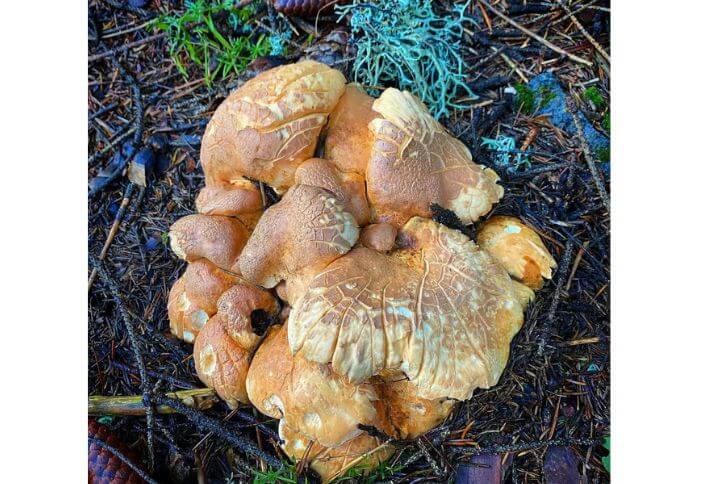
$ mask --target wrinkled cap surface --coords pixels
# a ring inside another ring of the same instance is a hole
[[[170,246],[175,254],[180,258],[188,262],[204,259],[208,260],[218,267],[231,272],[237,272],[237,259],[250,234],[250,229],[239,220],[231,217],[214,215],[192,214],[179,219],[169,228]]]
[[[489,212],[491,208],[503,195],[503,188],[496,182],[500,179],[493,170],[484,168],[474,163],[467,147],[451,135],[431,116],[424,105],[408,92],[388,87],[372,105],[372,109],[381,116],[369,122],[369,127],[375,138],[366,174],[368,197],[380,220],[401,226],[412,216],[431,217],[430,205],[434,203],[451,210],[465,223],[470,223]]]
[[[261,217],[239,258],[239,271],[248,282],[268,288],[274,287],[280,280],[305,270],[314,270],[323,266],[350,250],[358,238],[359,230],[354,217],[346,211],[341,203],[326,189],[304,185],[295,185],[280,201],[266,210]]]
[[[284,190],[292,185],[295,171],[299,164],[313,155],[320,131],[344,90],[345,78],[340,72],[320,63],[312,61],[303,61],[298,63],[280,66],[264,72],[247,82],[228,96],[216,111],[208,125],[201,146],[201,161],[208,186],[234,184],[245,177],[262,181],[279,190]]]
[[[431,399],[447,397],[463,400],[469,398],[475,388],[495,385],[506,364],[510,341],[522,324],[524,297],[504,269],[464,235],[430,220],[417,217],[406,224],[400,235],[408,248],[395,250],[390,256],[365,248],[357,248],[332,263],[310,282],[308,290],[292,309],[289,320],[289,342],[292,351],[319,363],[332,363],[333,370],[357,383],[388,369],[401,369],[416,387],[418,397]]]

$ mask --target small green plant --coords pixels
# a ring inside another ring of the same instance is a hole
[[[254,473],[253,484],[266,484],[287,483],[294,484],[298,483],[298,477],[296,473],[296,467],[293,465],[289,465],[279,469],[270,469],[264,472],[256,470],[253,470]],[[303,483],[308,483],[308,479],[304,479]]]
[[[610,148],[608,147],[602,147],[597,150],[597,156],[598,160],[602,162],[606,162],[610,160]]]
[[[180,72],[187,78],[189,74],[184,62],[188,60],[203,69],[205,82],[209,85],[218,77],[225,78],[232,73],[240,74],[250,62],[260,56],[269,54],[272,49],[269,38],[264,35],[255,36],[247,22],[255,11],[252,5],[237,8],[233,0],[187,0],[185,4],[186,10],[180,15],[163,15],[156,19],[153,25],[157,29],[168,33],[168,43],[170,56]]]
[[[539,89],[540,100],[539,103],[539,108],[543,107],[550,103],[557,95],[547,86],[541,86]]]
[[[392,85],[413,92],[426,104],[437,119],[448,114],[451,109],[459,109],[467,107],[456,103],[458,95],[474,95],[466,83],[465,64],[461,56],[461,42],[466,26],[474,22],[464,14],[469,2],[453,4],[449,15],[440,15],[433,10],[433,2],[429,0],[393,0],[385,2],[370,2],[357,0],[352,4],[335,6],[340,21],[348,14],[352,38],[357,49],[353,67],[354,80],[361,83],[370,90],[370,94],[379,94],[374,88]]]
[[[603,129],[608,132],[610,132],[611,128],[610,113],[608,110],[605,114],[601,124]]]
[[[521,113],[528,115],[532,114],[536,109],[536,93],[526,84],[521,83],[515,86],[516,94],[516,104]]]
[[[378,466],[368,471],[364,466],[356,466],[350,469],[342,476],[334,481],[337,483],[353,482],[371,484],[376,482],[385,481],[404,468],[400,466],[389,467],[386,462],[380,462]]]
[[[605,468],[608,472],[612,472],[610,470],[610,454],[608,454],[608,455],[601,458],[603,464]],[[610,451],[610,436],[608,436],[604,438],[603,443],[602,445],[608,450],[606,451]]]
[[[597,110],[600,110],[607,105],[607,103],[603,96],[600,94],[596,87],[593,86],[588,88],[582,93],[582,97],[587,100],[591,102]]]

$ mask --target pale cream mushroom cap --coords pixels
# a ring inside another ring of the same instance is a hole
[[[293,307],[289,319],[289,341],[292,351],[318,363],[331,363],[333,370],[355,383],[361,382],[385,370],[401,369],[417,388],[417,396],[427,399],[452,398],[463,400],[469,398],[475,388],[488,388],[497,382],[506,364],[511,340],[523,323],[523,292],[496,261],[463,234],[427,219],[417,217],[410,220],[400,232],[401,243],[407,248],[397,249],[389,255],[358,247],[335,261],[309,282],[307,291]]]
[[[556,267],[556,262],[549,252],[536,232],[515,217],[495,216],[484,223],[478,232],[477,243],[482,249],[487,250],[510,275],[533,289],[540,289],[543,285],[543,279],[551,279],[552,269]]]
[[[238,282],[236,278],[221,270],[205,259],[200,259],[189,264],[182,276],[175,282],[170,291],[167,304],[171,332],[177,337],[189,343],[193,342],[201,329],[217,311],[217,302],[219,297],[232,286]]]
[[[466,224],[473,222],[490,211],[493,204],[499,201],[503,194],[503,188],[497,184],[499,177],[492,169],[487,169],[474,163],[470,152],[464,144],[449,134],[429,113],[426,107],[409,92],[388,87],[373,104],[372,109],[380,115],[368,124],[375,138],[366,174],[368,198],[379,220],[401,227],[413,216],[431,217],[430,205],[434,203],[451,210]]]
[[[208,186],[235,184],[244,178],[263,181],[279,191],[283,191],[292,185],[295,171],[300,163],[313,156],[319,134],[339,99],[344,92],[345,78],[340,72],[320,63],[306,60],[298,63],[280,66],[261,73],[230,94],[217,109],[207,126],[201,145],[201,161]]]

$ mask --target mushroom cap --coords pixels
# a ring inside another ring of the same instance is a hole
[[[230,94],[217,109],[207,126],[201,145],[201,161],[208,186],[232,184],[244,177],[262,181],[282,192],[293,184],[295,170],[299,164],[313,155],[321,129],[344,91],[345,79],[340,72],[316,61],[303,61],[298,63],[280,66],[261,73]]]
[[[247,393],[253,405],[268,416],[285,420],[291,427],[326,447],[336,447],[363,433],[358,424],[381,426],[376,406],[378,395],[374,386],[369,383],[355,385],[335,373],[326,365],[319,364],[291,355],[287,340],[286,326],[271,327],[266,337],[256,352],[249,369],[247,380]]]
[[[331,362],[334,371],[357,384],[387,369],[401,369],[417,388],[417,396],[427,399],[452,398],[463,400],[469,398],[475,388],[488,388],[496,383],[506,364],[511,340],[523,323],[522,290],[516,287],[507,273],[489,254],[481,250],[463,234],[427,219],[417,217],[410,220],[401,231],[400,238],[404,247],[387,255],[364,248],[356,248],[327,266],[326,270],[310,280],[307,290],[293,306],[289,319],[289,344],[294,354],[300,353],[307,359],[323,364]]]
[[[467,147],[448,133],[429,113],[426,107],[409,92],[388,87],[372,105],[372,109],[381,116],[368,123],[375,139],[366,174],[367,192],[371,206],[375,209],[379,220],[401,226],[413,216],[431,217],[430,205],[434,203],[451,210],[465,223],[471,223],[490,211],[491,207],[503,196],[503,188],[496,182],[500,179],[494,171],[475,164]]]
[[[268,288],[274,287],[278,282],[300,272],[315,272],[350,250],[358,238],[359,230],[354,217],[346,211],[341,203],[326,189],[304,185],[295,185],[279,201],[264,212],[239,258],[239,270],[243,277],[251,283]],[[293,301],[291,288],[288,287],[289,300]]]
[[[382,252],[386,252],[392,249],[395,244],[397,233],[397,229],[393,226],[389,224],[370,224],[362,229],[359,241],[363,246],[369,248]]]
[[[263,208],[262,197],[259,188],[254,184],[247,180],[241,180],[235,185],[229,185],[207,186],[203,187],[196,198],[196,208],[199,213],[209,215],[244,216],[262,212]]]
[[[494,216],[484,223],[478,232],[477,243],[483,250],[487,250],[509,274],[531,288],[537,290],[543,286],[543,279],[551,279],[552,269],[556,267],[556,262],[549,252],[536,232],[515,217],[499,216]]]
[[[249,403],[245,382],[247,376],[252,350],[248,350],[239,345],[226,331],[222,320],[216,314],[205,325],[199,333],[195,341],[193,352],[196,372],[200,380],[207,386],[214,389],[219,396],[232,408],[237,408],[238,403]]]
[[[345,173],[338,170],[330,161],[318,158],[311,158],[300,165],[295,176],[296,184],[313,186],[323,188],[331,192],[348,212],[353,215],[358,225],[366,225],[370,219],[370,211],[366,195],[365,182],[363,176],[355,173]]]
[[[396,431],[398,439],[413,439],[427,432],[443,422],[450,414],[455,404],[454,400],[442,398],[434,399],[424,399],[417,396],[417,387],[410,382],[400,371],[380,376],[377,388],[380,395],[380,400],[385,406],[384,412],[392,426]]]
[[[204,259],[200,259],[189,264],[181,277],[175,282],[170,291],[168,299],[168,311],[171,332],[177,337],[189,343],[193,342],[199,332],[211,317],[216,314],[218,298],[227,290],[238,282],[234,277],[218,268]]]
[[[239,255],[250,235],[250,230],[240,221],[234,218],[216,215],[193,214],[178,219],[170,228],[170,245],[174,253],[180,258],[188,262],[193,262],[200,259],[206,259],[222,269],[233,272],[237,272],[236,264]]]
[[[358,84],[348,84],[341,98],[329,117],[329,122],[326,129],[325,148],[325,158],[330,160],[343,172],[357,173],[364,176],[369,162],[374,136],[368,127],[370,121],[377,117],[377,113],[372,110],[373,98],[362,91]]]
[[[326,447],[308,438],[299,431],[287,424],[287,420],[281,420],[279,424],[279,435],[283,443],[281,447],[288,456],[296,461],[306,458],[310,465],[321,477],[323,482],[327,483],[336,478],[342,476],[350,467],[356,467],[366,471],[376,468],[380,463],[386,461],[394,452],[394,447],[383,443],[380,439],[366,434],[362,434],[338,446],[332,448]]]
[[[260,341],[260,337],[253,326],[253,312],[260,309],[270,316],[276,315],[280,309],[278,303],[272,294],[255,286],[243,283],[234,285],[222,294],[217,301],[217,315],[229,336],[244,349],[249,350],[254,349]]]

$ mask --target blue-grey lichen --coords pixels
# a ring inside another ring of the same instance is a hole
[[[514,172],[521,166],[530,167],[530,160],[527,153],[516,149],[515,139],[509,136],[499,135],[496,139],[486,138],[481,138],[481,144],[489,148],[494,154],[493,159],[496,166],[506,168],[508,172]]]
[[[474,95],[465,82],[465,65],[460,53],[465,24],[473,22],[464,13],[469,2],[453,5],[451,16],[440,16],[434,12],[431,0],[393,0],[373,3],[357,1],[349,5],[340,5],[335,8],[340,20],[350,13],[350,30],[357,52],[353,67],[354,80],[368,87],[394,84],[401,89],[413,92],[428,106],[435,118],[439,118],[449,113],[450,109],[465,107],[455,102],[457,95]],[[370,95],[377,92],[370,89]]]

